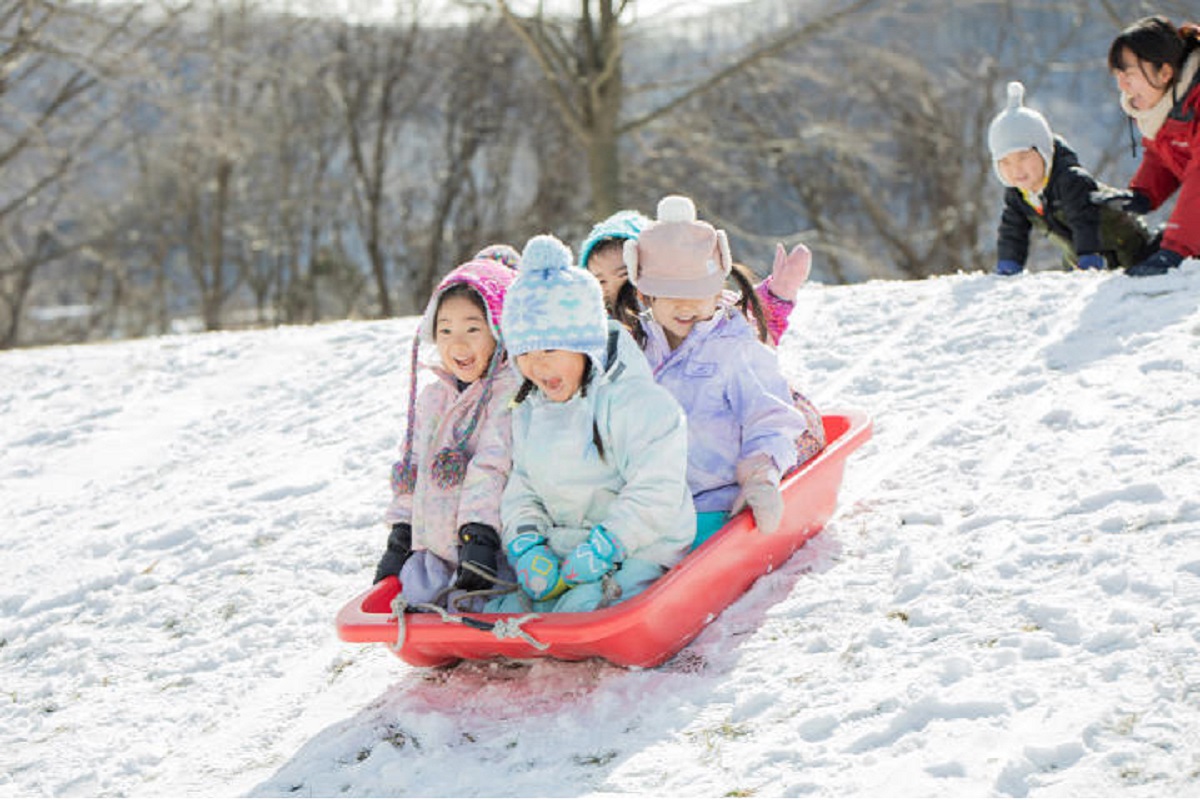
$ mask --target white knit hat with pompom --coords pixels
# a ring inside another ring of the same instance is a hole
[[[1053,160],[1054,138],[1050,126],[1042,114],[1023,105],[1025,88],[1021,82],[1013,81],[1007,85],[1008,102],[1005,109],[992,120],[988,133],[988,143],[995,170],[1001,181],[1008,185],[1000,171],[998,162],[1010,153],[1035,148],[1045,163],[1048,176]]]

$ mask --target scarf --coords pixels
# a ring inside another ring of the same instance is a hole
[[[1049,167],[1046,176],[1041,187],[1036,193],[1030,192],[1024,189],[1018,189],[1026,203],[1030,206],[1040,215],[1044,215],[1044,200],[1043,193],[1049,182]]]

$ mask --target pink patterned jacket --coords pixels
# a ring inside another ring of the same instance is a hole
[[[430,465],[437,453],[454,442],[456,430],[466,426],[484,389],[484,380],[479,380],[459,392],[453,375],[439,366],[428,368],[437,378],[419,391],[415,412],[413,455],[417,470],[416,484],[412,494],[395,494],[384,518],[389,526],[397,522],[409,522],[413,527],[413,550],[427,549],[446,561],[457,563],[458,531],[463,524],[474,522],[489,525],[499,533],[501,497],[511,469],[511,411],[508,405],[519,386],[520,378],[506,361],[498,366],[487,405],[468,443],[471,456],[463,482],[457,486],[442,489],[433,479]]]

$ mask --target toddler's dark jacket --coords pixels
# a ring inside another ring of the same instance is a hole
[[[1061,137],[1056,137],[1049,180],[1038,198],[1043,206],[1039,212],[1017,187],[1006,188],[1004,206],[998,233],[998,260],[1009,260],[1024,266],[1028,257],[1030,234],[1035,228],[1049,237],[1063,252],[1063,263],[1070,268],[1076,267],[1080,255],[1095,253],[1103,255],[1109,268],[1136,264],[1157,250],[1157,240],[1140,215],[1092,204],[1088,196],[1100,186],[1087,170],[1080,166],[1077,155]]]

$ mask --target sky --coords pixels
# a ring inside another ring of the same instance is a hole
[[[381,645],[340,642],[332,622],[339,607],[367,586],[387,537],[382,518],[406,405],[408,348],[416,319],[330,324],[0,352],[0,796],[463,796],[1199,796],[1200,792],[1200,351],[1200,263],[1192,261],[1167,276],[1141,279],[1110,273],[1033,272],[1006,279],[979,271],[918,281],[803,287],[779,354],[783,371],[822,408],[860,408],[874,419],[874,436],[848,460],[838,511],[825,529],[781,568],[761,580],[659,669],[626,670],[599,662],[468,663],[440,669],[410,668]]]

